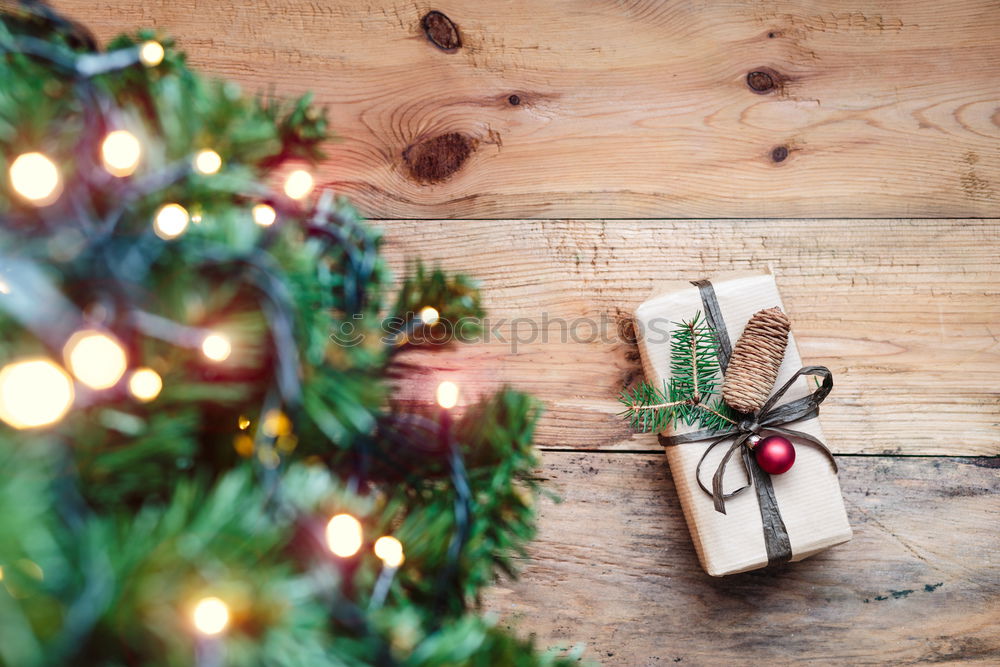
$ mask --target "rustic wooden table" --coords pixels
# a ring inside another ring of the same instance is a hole
[[[427,378],[457,376],[470,396],[509,382],[542,398],[548,409],[538,431],[545,483],[563,502],[541,502],[541,532],[518,582],[499,582],[485,605],[543,645],[585,643],[589,660],[625,665],[814,661],[830,663],[1000,661],[1000,398],[995,385],[1000,368],[1000,221],[1000,96],[1000,8],[992,0],[704,3],[648,0],[421,0],[119,1],[61,0],[55,3],[95,28],[100,38],[145,25],[174,36],[196,66],[284,96],[314,90],[342,136],[321,175],[329,186],[348,194],[386,230],[388,255],[397,270],[417,256],[480,277],[494,327],[492,341],[419,356]],[[628,333],[628,313],[662,281],[765,268],[774,271],[805,360],[831,367],[837,382],[821,418],[838,463],[855,540],[801,563],[719,579],[706,576],[697,564],[661,449],[652,436],[630,434],[617,416],[616,391],[641,373]]]

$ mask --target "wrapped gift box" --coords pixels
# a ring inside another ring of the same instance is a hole
[[[666,447],[666,453],[681,505],[702,566],[710,575],[721,576],[765,567],[769,562],[760,507],[756,491],[750,488],[725,502],[725,515],[715,510],[712,498],[699,487],[695,474],[699,460],[714,437],[709,439]],[[791,561],[797,561],[849,540],[852,535],[836,473],[829,459],[816,448],[796,443],[796,461],[789,472],[769,477],[791,548]],[[700,289],[688,282],[669,285],[663,293],[644,302],[635,312],[636,333],[647,381],[659,388],[670,381],[670,333],[681,321],[688,321],[705,311]],[[728,277],[711,281],[731,341],[735,344],[749,319],[759,310],[777,306],[784,310],[774,278],[767,274]],[[775,384],[780,387],[803,366],[792,334]],[[711,489],[711,477],[728,447],[716,446],[702,465],[702,481]],[[736,457],[726,469],[724,487],[727,492],[745,484],[745,474]],[[800,377],[781,399],[781,404],[809,395],[811,378]],[[787,425],[825,441],[818,418],[811,418]],[[680,426],[664,432],[665,437],[699,430],[699,426]],[[795,314],[790,315],[793,331]]]

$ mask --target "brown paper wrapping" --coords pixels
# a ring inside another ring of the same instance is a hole
[[[715,511],[712,498],[698,487],[695,469],[710,440],[667,446],[666,453],[682,508],[702,567],[714,577],[765,567],[768,563],[757,497],[752,488],[726,501],[726,515]],[[848,522],[838,479],[829,461],[819,450],[809,446],[796,446],[796,463],[787,473],[770,477],[792,549],[792,561],[800,560],[852,538],[852,532]],[[670,332],[681,320],[689,320],[704,310],[698,288],[684,282],[670,285],[665,292],[644,302],[635,312],[637,338],[647,381],[660,388],[670,377]],[[775,306],[783,307],[773,275],[763,274],[711,279],[731,341],[735,344],[750,317],[759,310]],[[787,381],[803,365],[792,334],[778,376],[776,387]],[[716,447],[702,465],[702,479],[710,488],[711,478],[727,448]],[[742,466],[736,460],[726,468],[726,492],[739,487],[745,482]],[[788,425],[825,441],[818,419],[813,418]],[[786,392],[782,404],[810,394],[807,378],[802,378]],[[699,429],[695,426],[666,430],[663,435],[674,435]]]

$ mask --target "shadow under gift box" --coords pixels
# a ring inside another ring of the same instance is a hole
[[[695,472],[699,461],[713,438],[666,447],[666,454],[681,504],[702,568],[714,577],[766,567],[769,563],[762,518],[755,489],[751,488],[725,501],[726,515],[715,510],[712,498],[699,487]],[[791,561],[798,561],[852,538],[837,475],[829,459],[815,447],[796,442],[796,462],[786,474],[769,476],[791,547]],[[670,381],[670,333],[681,321],[689,321],[705,309],[699,288],[685,281],[662,286],[662,293],[641,304],[634,313],[639,348],[647,381],[658,388]],[[711,280],[731,342],[735,344],[749,319],[759,310],[783,305],[774,278],[769,274],[726,276]],[[794,335],[790,335],[775,387],[787,382],[802,366]],[[715,447],[702,464],[702,482],[711,489],[711,479],[731,441]],[[745,484],[745,474],[737,454],[726,468],[724,489],[728,492]],[[804,376],[794,383],[779,403],[786,403],[811,394],[810,378]],[[809,434],[825,442],[818,418],[812,418],[788,424],[790,428]],[[663,435],[677,435],[699,430],[699,426],[669,428]]]

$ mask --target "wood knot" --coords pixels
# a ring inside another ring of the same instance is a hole
[[[461,37],[458,28],[453,21],[440,11],[429,11],[421,20],[421,26],[429,41],[440,49],[449,52],[454,52],[462,46]]]
[[[771,158],[773,162],[779,163],[783,161],[788,157],[789,153],[787,146],[782,146],[774,147],[771,153]]]
[[[476,148],[477,140],[457,132],[451,132],[420,141],[407,147],[402,156],[413,179],[422,183],[437,183],[445,180],[458,171]]]
[[[784,85],[786,78],[773,69],[765,67],[760,67],[748,73],[746,77],[746,83],[750,90],[757,94],[768,94],[776,90],[780,90]]]
[[[726,372],[722,390],[723,399],[728,406],[740,413],[751,413],[760,409],[768,399],[774,386],[787,345],[790,328],[790,322],[780,308],[775,307],[757,312],[753,315],[736,343]]]
[[[631,346],[637,345],[637,337],[635,329],[635,324],[631,317],[620,317],[617,322],[617,328],[619,339]]]

